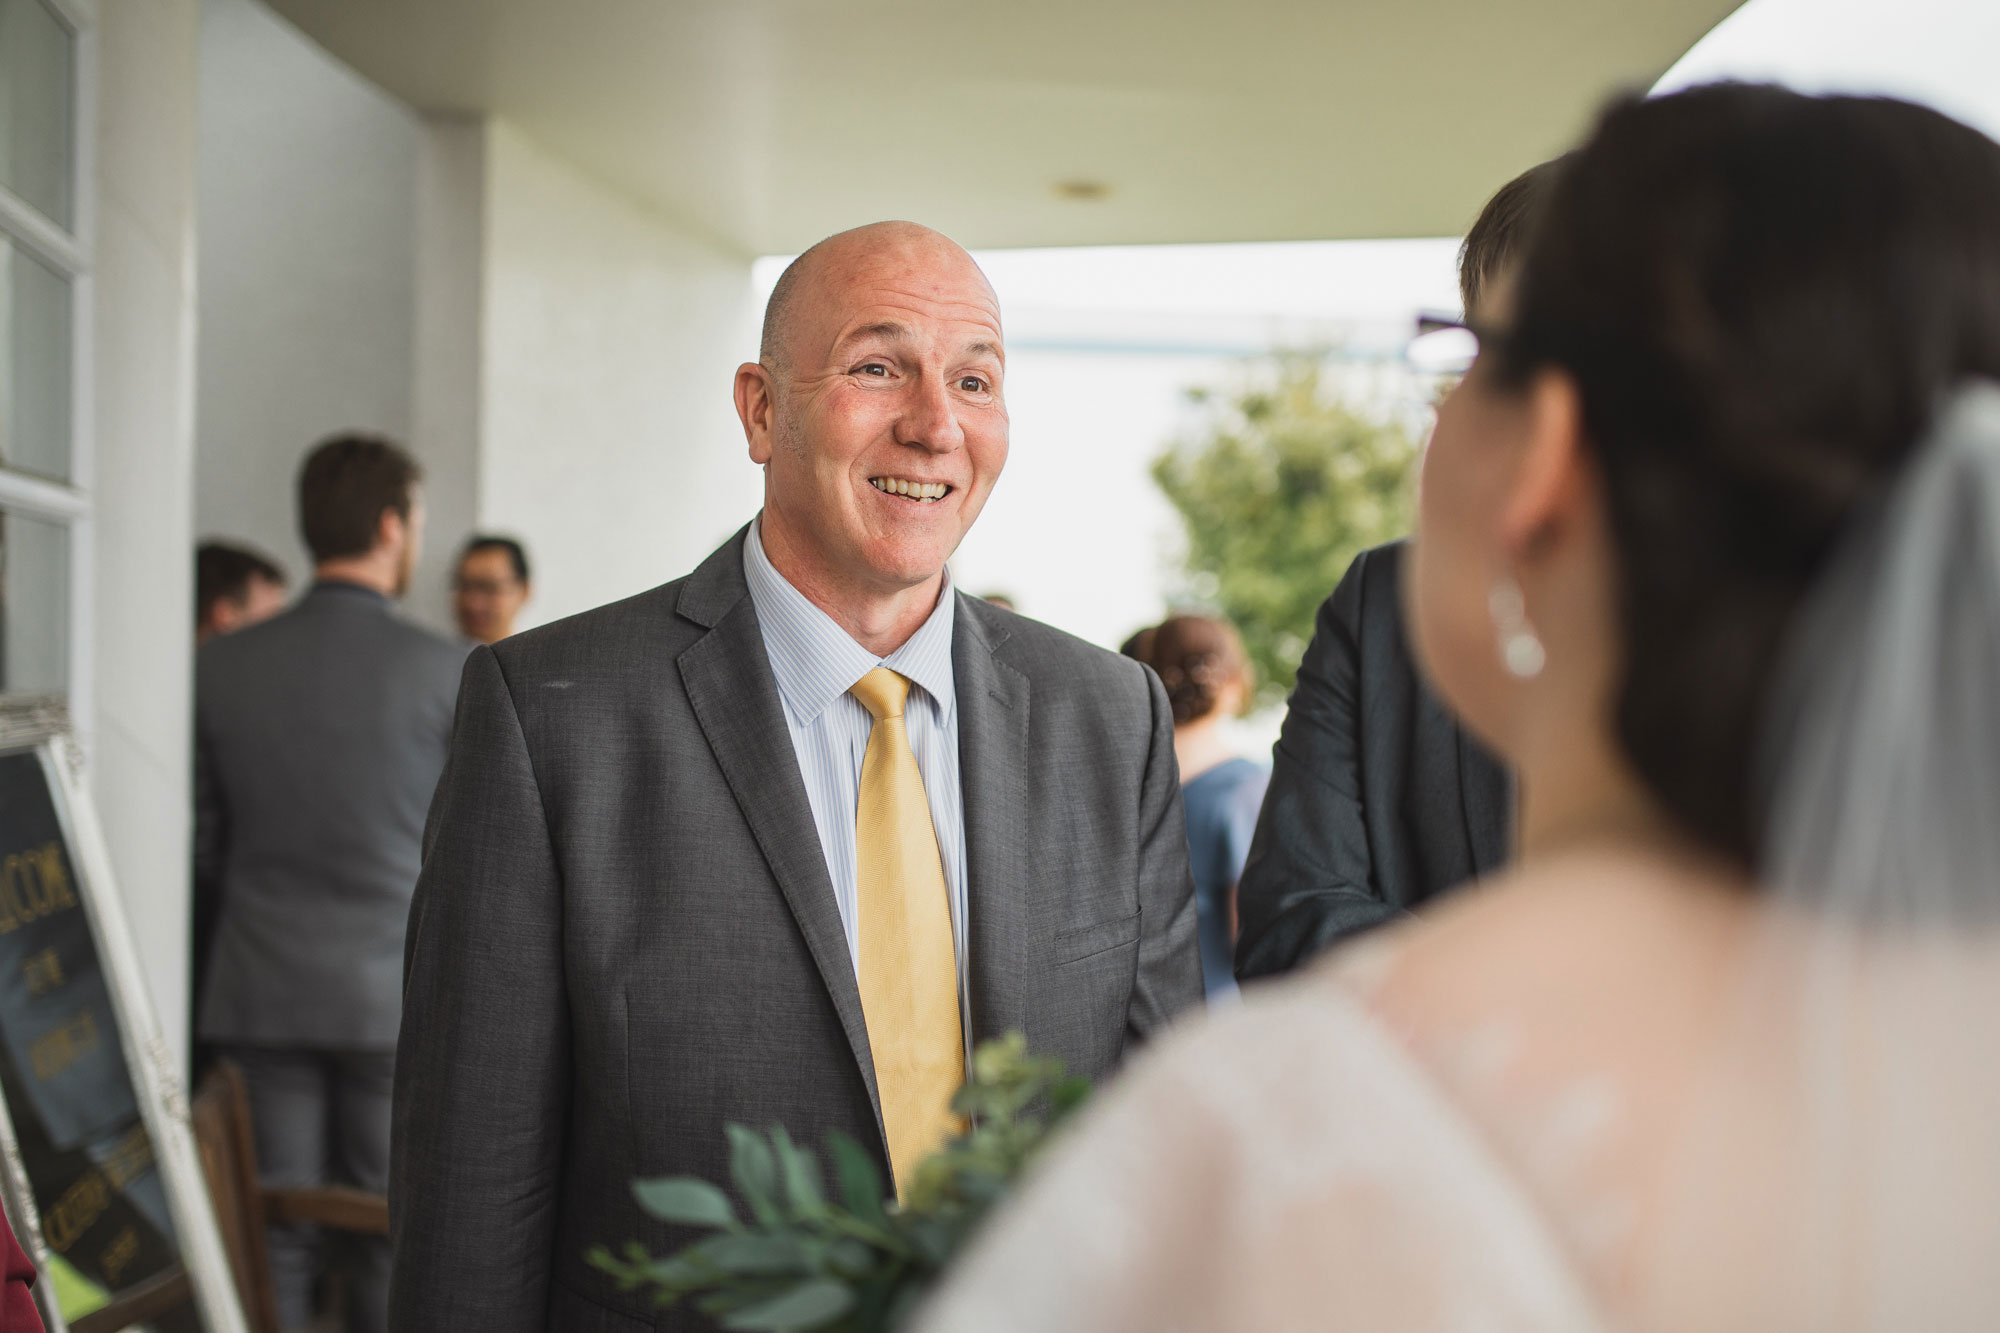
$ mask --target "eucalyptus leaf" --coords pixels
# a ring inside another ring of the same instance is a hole
[[[761,1135],[741,1125],[729,1124],[725,1129],[731,1144],[731,1172],[737,1187],[759,1220],[766,1225],[776,1225],[780,1220],[777,1204],[777,1170],[772,1150]]]
[[[850,1236],[835,1240],[828,1248],[826,1256],[827,1266],[840,1275],[855,1278],[865,1277],[876,1263],[877,1253],[874,1248],[862,1241]]]
[[[692,1290],[712,1279],[716,1271],[716,1266],[704,1264],[682,1253],[664,1259],[652,1260],[643,1267],[645,1276],[658,1285],[679,1290]]]
[[[871,1154],[849,1136],[836,1131],[829,1135],[828,1141],[843,1199],[850,1212],[863,1221],[880,1224],[885,1218],[884,1205],[885,1191],[883,1178]]]
[[[642,1210],[659,1220],[691,1226],[714,1228],[731,1227],[737,1224],[734,1210],[726,1194],[713,1184],[696,1178],[680,1177],[635,1182],[631,1189]]]
[[[800,1238],[792,1234],[763,1235],[750,1233],[724,1233],[703,1241],[687,1252],[690,1257],[711,1263],[729,1274],[759,1276],[802,1274],[807,1271],[806,1249]]]
[[[723,1190],[691,1179],[642,1182],[634,1191],[650,1214],[713,1229],[715,1233],[657,1261],[638,1243],[627,1244],[622,1262],[600,1245],[587,1258],[628,1291],[644,1291],[662,1308],[683,1299],[727,1328],[760,1333],[892,1333],[1041,1146],[1053,1125],[1080,1104],[1085,1084],[1064,1078],[1060,1061],[1030,1057],[1019,1034],[976,1051],[970,1080],[957,1102],[976,1111],[967,1127],[919,1165],[896,1202],[885,1201],[885,1175],[874,1150],[838,1133],[829,1135],[833,1188],[828,1190],[816,1155],[796,1144],[781,1124],[765,1134],[729,1125],[730,1174],[747,1214],[740,1220]]]
[[[822,1328],[846,1315],[855,1305],[855,1294],[842,1283],[825,1279],[815,1279],[803,1283],[784,1294],[762,1303],[746,1307],[726,1316],[722,1321],[722,1328],[748,1333],[801,1333]]]
[[[774,1126],[770,1134],[789,1206],[797,1214],[811,1216],[823,1212],[825,1205],[820,1167],[812,1152],[795,1145],[783,1126]]]

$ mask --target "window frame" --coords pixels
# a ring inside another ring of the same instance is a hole
[[[66,677],[61,695],[0,692],[0,728],[10,718],[47,715],[52,705],[65,714],[86,756],[93,750],[95,565],[94,276],[95,204],[96,0],[31,0],[44,6],[71,32],[73,65],[71,84],[71,225],[68,230],[0,184],[0,235],[61,273],[70,283],[71,318],[69,479],[65,482],[0,468],[0,507],[64,525],[69,533]]]

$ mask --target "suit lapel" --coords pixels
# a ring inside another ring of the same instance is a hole
[[[1046,961],[1047,924],[1036,930],[1031,869],[1026,857],[1029,688],[1028,677],[994,656],[1007,631],[983,619],[984,604],[960,596],[953,649],[968,876],[969,1020],[975,1042],[1023,1025],[1032,997],[1026,992]]]
[[[741,572],[741,533],[691,576],[676,610],[711,631],[680,655],[677,663],[692,708],[735,799],[789,905],[835,1007],[870,1096],[880,1130],[880,1104],[854,968],[822,848],[754,608]]]

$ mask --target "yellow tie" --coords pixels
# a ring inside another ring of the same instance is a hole
[[[849,691],[875,718],[860,776],[856,839],[860,990],[890,1156],[899,1196],[910,1186],[917,1163],[942,1144],[957,1126],[948,1104],[963,1080],[963,1044],[953,932],[939,848],[922,779],[907,734],[904,712],[910,681],[885,667],[872,670]]]

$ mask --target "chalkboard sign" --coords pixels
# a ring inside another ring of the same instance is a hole
[[[73,773],[67,740],[55,736],[28,748],[0,749],[0,1145],[7,1210],[42,1274],[37,1290],[51,1333],[138,1291],[185,1291],[190,1299],[145,1321],[154,1333],[241,1333],[243,1321],[188,1128],[186,1096],[159,1035],[89,801]]]

